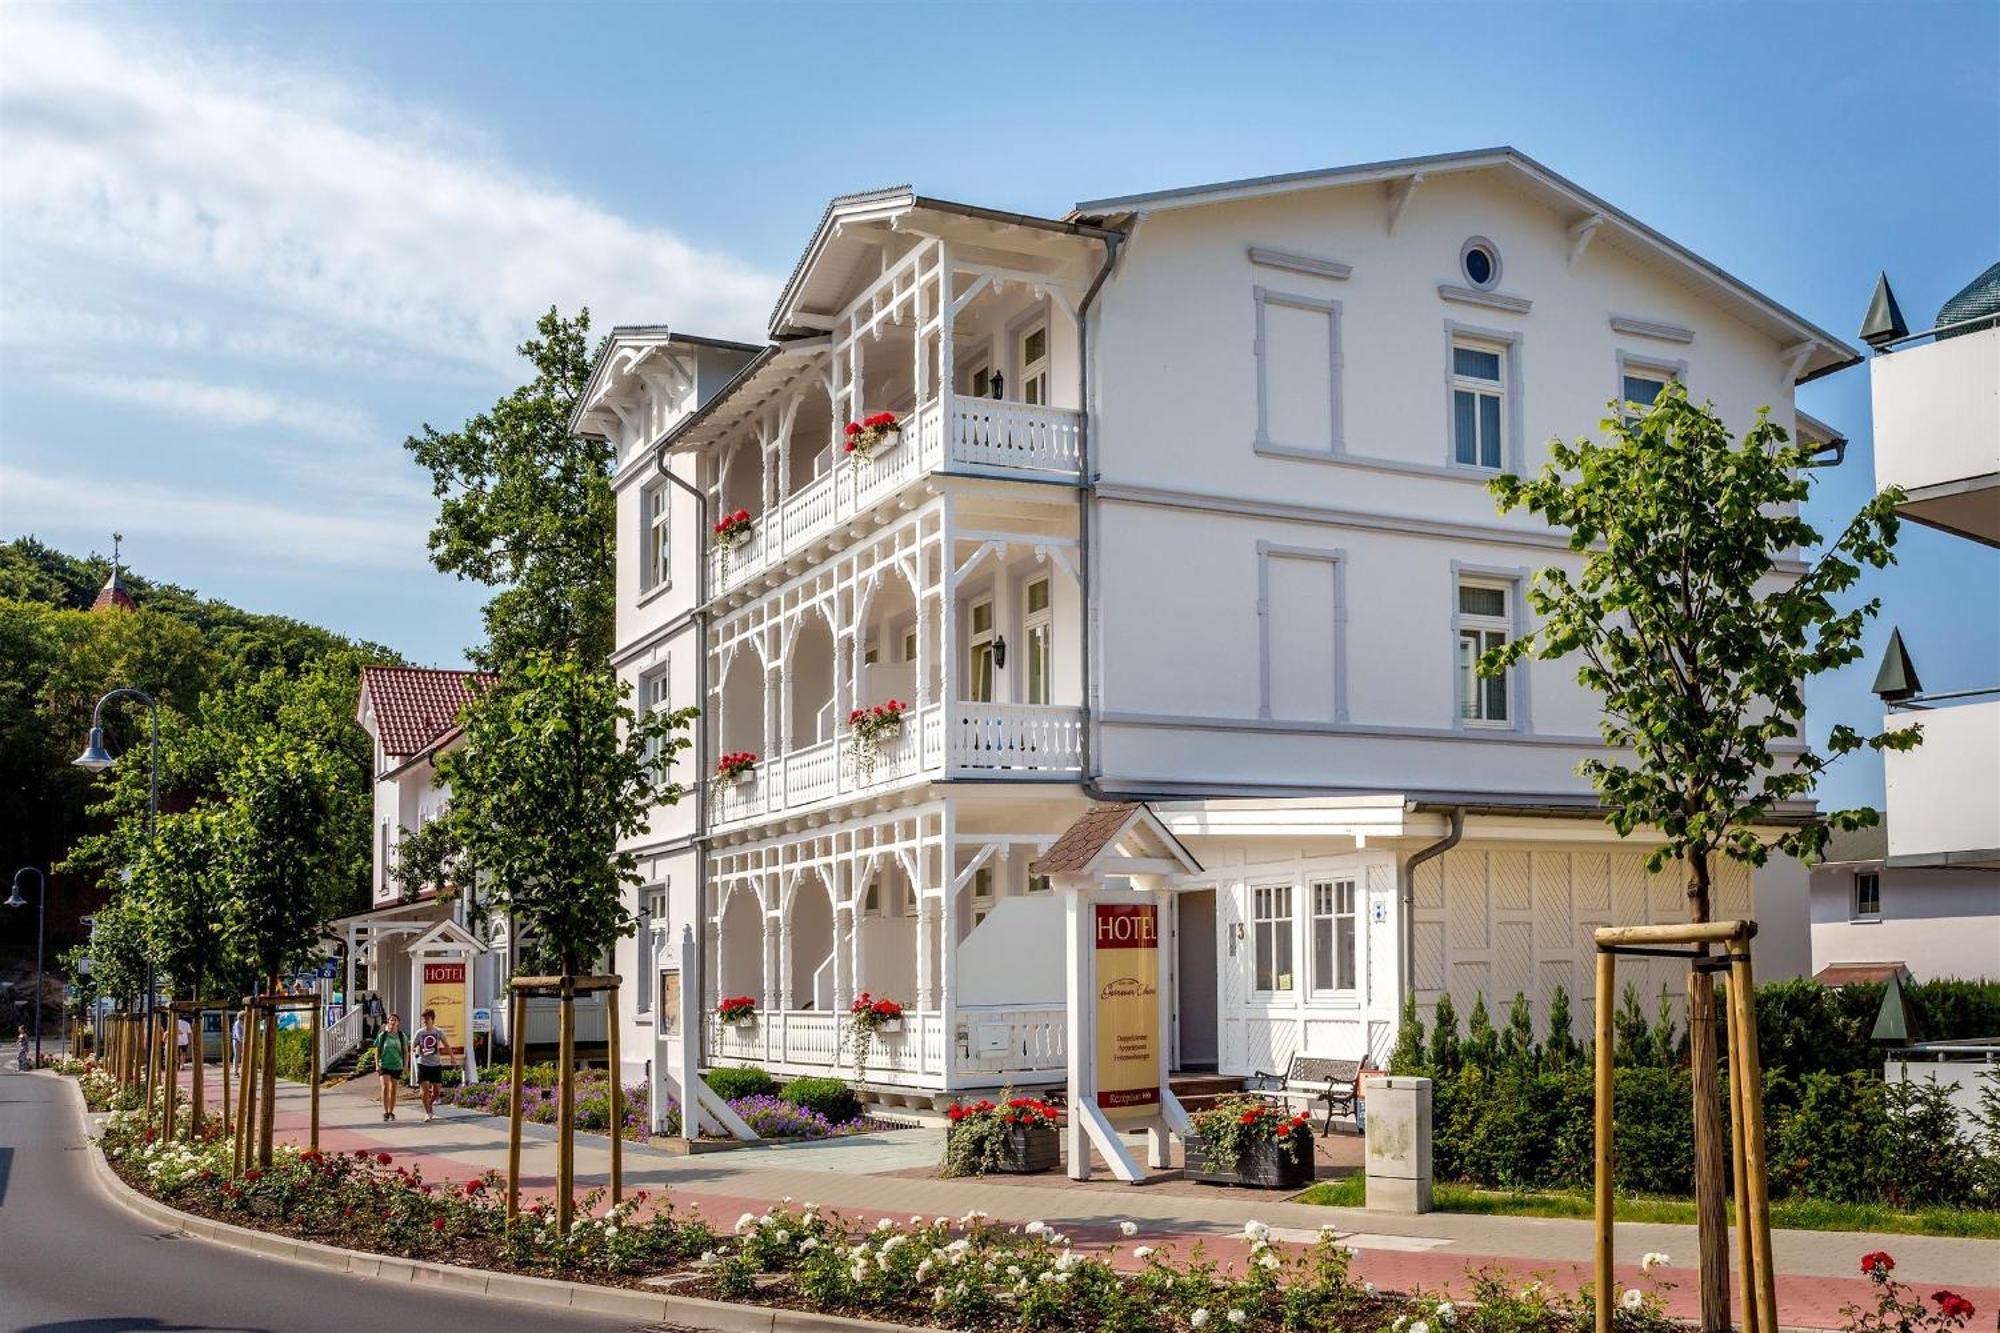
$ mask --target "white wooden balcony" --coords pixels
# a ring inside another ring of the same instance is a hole
[[[912,713],[895,736],[883,740],[870,760],[857,753],[848,735],[763,758],[754,772],[733,782],[710,781],[711,822],[718,829],[793,812],[913,781],[959,775],[1060,778],[1081,773],[1084,719],[1082,708],[1052,705],[960,703],[953,705],[949,724],[942,704]]]
[[[829,1075],[881,1085],[940,1090],[965,1087],[1020,1086],[1058,1082],[1066,1073],[1067,1011],[1062,1005],[968,1006],[958,1008],[955,1023],[963,1040],[947,1041],[943,1014],[909,1010],[899,1033],[877,1035],[870,1042],[858,1068],[845,1014],[829,1010],[778,1010],[760,1013],[755,1024],[724,1025],[711,1013],[704,1018],[704,1061],[711,1066],[753,1064],[780,1075]]]
[[[924,475],[943,470],[997,477],[1074,480],[1081,472],[1082,413],[1070,410],[1008,401],[946,395],[920,407],[904,420],[900,438],[865,458],[837,456],[830,467],[781,502],[773,513],[752,515],[750,536],[732,549],[719,546],[710,551],[709,594],[715,597],[736,588]]]

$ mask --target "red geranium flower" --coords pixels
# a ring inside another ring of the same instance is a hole
[[[860,434],[864,428],[860,423],[851,421],[845,426],[845,434],[850,438]]]

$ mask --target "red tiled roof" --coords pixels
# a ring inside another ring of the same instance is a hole
[[[137,604],[126,588],[118,571],[114,568],[94,600],[90,609],[94,612],[110,610],[137,610]]]
[[[1831,964],[1819,970],[1813,979],[1827,988],[1836,988],[1851,984],[1885,983],[1893,976],[1909,976],[1903,962],[1845,963]]]
[[[472,694],[475,684],[490,684],[498,677],[484,672],[391,666],[366,666],[362,674],[362,689],[373,704],[377,733],[387,755],[412,756],[457,726],[459,713]]]

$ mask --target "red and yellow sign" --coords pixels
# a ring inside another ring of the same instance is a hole
[[[1151,1115],[1159,1104],[1162,1073],[1160,1047],[1158,907],[1153,904],[1094,904],[1094,975],[1097,988],[1096,1023],[1097,1104],[1110,1116],[1128,1118]]]
[[[447,1041],[455,1052],[463,1048],[466,1038],[466,963],[462,961],[450,962],[423,962],[422,967],[423,986],[419,1010],[435,1010],[435,1026],[446,1034]]]

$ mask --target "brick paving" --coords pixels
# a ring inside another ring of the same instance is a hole
[[[1571,1289],[1589,1280],[1592,1230],[1589,1221],[1434,1213],[1415,1218],[1301,1204],[1261,1191],[1216,1189],[1168,1176],[1134,1187],[1103,1176],[1077,1183],[1058,1175],[942,1180],[922,1160],[934,1160],[942,1137],[936,1130],[910,1130],[824,1143],[684,1155],[628,1141],[624,1157],[625,1186],[700,1212],[725,1230],[744,1211],[759,1211],[783,1200],[812,1201],[870,1224],[878,1218],[957,1216],[976,1208],[1009,1225],[1042,1220],[1076,1239],[1081,1249],[1121,1249],[1121,1264],[1137,1244],[1186,1251],[1196,1243],[1225,1264],[1247,1255],[1241,1227],[1250,1219],[1262,1220],[1285,1243],[1307,1243],[1328,1223],[1357,1251],[1356,1274],[1386,1289],[1463,1292],[1470,1273],[1489,1267]],[[1857,1273],[1860,1254],[1880,1248],[1896,1255],[1899,1276],[1923,1294],[1946,1284],[1971,1298],[1985,1317],[2000,1307],[2000,1241],[1918,1236],[1780,1231],[1774,1234],[1781,1324],[1794,1328],[1837,1328],[1843,1305],[1871,1301],[1870,1284]],[[397,1123],[381,1123],[369,1082],[323,1091],[321,1146],[330,1151],[385,1151],[434,1180],[463,1180],[506,1164],[506,1122],[453,1108],[440,1108],[439,1120],[426,1126],[413,1098],[400,1103]],[[1639,1255],[1662,1250],[1674,1260],[1655,1274],[1672,1285],[1667,1308],[1677,1316],[1697,1313],[1692,1226],[1627,1223],[1617,1229],[1620,1284],[1637,1283]],[[554,1186],[553,1129],[525,1126],[523,1190],[530,1201]],[[579,1190],[608,1183],[608,1139],[582,1134],[576,1151]],[[303,1142],[307,1129],[307,1090],[282,1086],[277,1131],[288,1141]],[[1357,1169],[1361,1140],[1338,1134],[1319,1145],[1321,1178]],[[1128,1219],[1141,1229],[1127,1242],[1118,1229]]]

